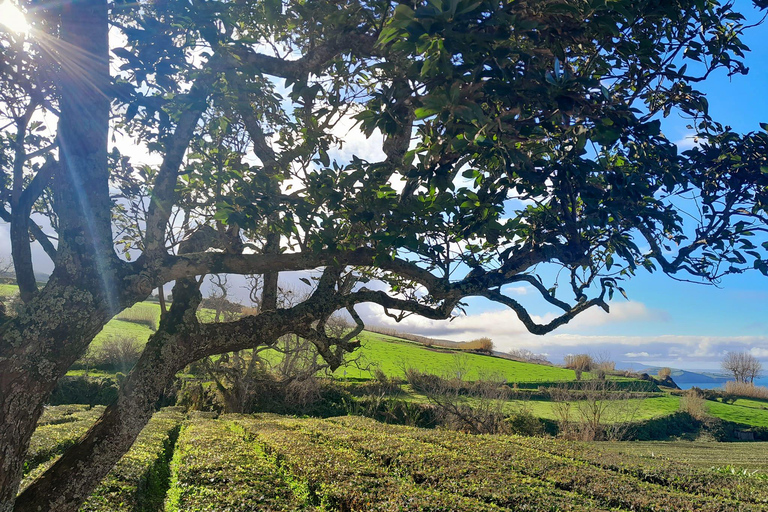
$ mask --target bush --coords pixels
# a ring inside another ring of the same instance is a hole
[[[762,386],[756,386],[750,383],[745,383],[733,381],[728,381],[725,385],[725,392],[728,394],[739,397],[753,398],[757,399],[768,400],[768,387]]]
[[[594,362],[591,356],[587,354],[570,354],[565,356],[564,360],[564,364],[565,368],[571,369],[576,371],[577,370],[581,372],[590,372],[594,365]]]
[[[165,497],[170,481],[170,463],[183,415],[179,408],[166,408],[155,414],[139,435],[133,446],[121,459],[79,511],[82,512],[109,512],[120,511],[131,512],[135,510],[162,510]]]
[[[467,347],[469,349],[489,354],[493,353],[494,345],[491,339],[487,337],[482,337],[477,339],[470,341]]]
[[[88,352],[79,360],[73,365],[71,369],[97,370],[126,373],[133,367],[138,360],[144,345],[134,338],[129,336],[110,336],[97,346],[89,348]]]
[[[120,372],[127,373],[134,365],[138,360],[142,350],[141,344],[134,338],[127,336],[113,336],[103,341],[103,342],[97,351],[98,365],[104,367]]]
[[[77,441],[93,424],[102,414],[104,407],[96,407],[92,408],[82,405],[72,406],[63,406],[47,407],[41,422],[31,438],[30,445],[25,462],[24,473],[28,473],[36,467],[62,452]]]
[[[49,399],[49,405],[74,404],[103,405],[109,405],[117,399],[118,393],[118,385],[115,379],[109,378],[78,376],[74,377],[70,376],[65,376],[58,382]]]
[[[707,418],[706,408],[704,395],[695,388],[693,388],[686,391],[680,401],[680,410],[688,414],[692,417],[699,421],[701,421]]]
[[[672,372],[670,368],[668,367],[664,367],[660,369],[659,370],[657,375],[661,380],[665,380],[670,377]]]

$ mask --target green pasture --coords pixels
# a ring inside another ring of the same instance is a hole
[[[360,368],[341,368],[335,372],[336,377],[371,378],[376,368],[381,369],[387,376],[403,378],[405,369],[410,367],[425,372],[434,373],[442,376],[453,377],[460,373],[465,380],[476,380],[482,378],[496,378],[505,379],[509,382],[540,382],[569,381],[575,379],[575,373],[571,370],[555,367],[519,362],[501,358],[437,348],[429,348],[412,342],[374,333],[364,332],[358,337],[363,344],[359,350]]]
[[[0,299],[12,296],[18,294],[18,288],[16,285],[6,284],[0,284]]]
[[[668,395],[662,395],[655,397],[642,399],[604,400],[605,406],[604,419],[609,423],[632,421],[640,421],[672,414],[679,410],[679,398]],[[562,403],[547,401],[534,401],[512,400],[507,402],[504,409],[505,413],[529,412],[534,416],[545,419],[558,420],[557,407],[563,407]],[[571,422],[580,420],[579,402],[566,402],[570,407]]]
[[[768,410],[755,408],[751,403],[761,403],[756,401],[739,399],[735,404],[727,404],[715,401],[706,401],[707,412],[711,415],[723,420],[758,427],[768,427]]]
[[[114,337],[132,337],[144,345],[153,331],[148,326],[127,321],[114,319],[105,325],[101,332],[95,337],[91,344],[91,349],[97,349],[106,339]]]

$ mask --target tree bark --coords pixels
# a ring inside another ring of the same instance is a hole
[[[200,300],[199,285],[193,278],[177,282],[173,290],[174,302],[157,332],[151,336],[139,360],[121,387],[117,401],[107,407],[103,415],[82,439],[74,446],[66,451],[56,463],[18,497],[13,512],[34,512],[42,510],[53,512],[76,512],[101,481],[129,449],[154,412],[158,397],[166,386],[189,361],[192,350],[189,333],[183,328],[193,319]]]
[[[62,65],[57,84],[60,95],[60,113],[58,132],[61,167],[56,174],[54,194],[60,229],[60,238],[55,270],[47,286],[26,305],[18,316],[0,325],[0,512],[12,511],[22,473],[24,457],[44,403],[56,383],[115,312],[122,299],[119,284],[125,269],[114,253],[111,234],[111,208],[108,186],[107,143],[109,112],[108,24],[106,0],[77,0],[62,5],[60,50],[57,57]]]

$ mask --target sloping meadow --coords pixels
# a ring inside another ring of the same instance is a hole
[[[729,474],[670,461],[605,452],[597,445],[518,436],[474,436],[446,430],[431,430],[382,424],[370,419],[350,416],[326,419],[299,419],[274,415],[228,415],[217,419],[199,414],[186,418],[180,410],[172,408],[158,412],[131,449],[84,506],[82,511],[297,511],[483,511],[510,510],[536,512],[573,511],[698,511],[720,512],[768,510],[768,480],[748,473]],[[68,424],[75,439],[99,411],[76,406],[48,411],[36,435],[28,479],[52,463],[71,440],[48,427]]]

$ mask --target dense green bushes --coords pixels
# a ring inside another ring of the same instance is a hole
[[[327,419],[299,419],[273,415],[226,415],[214,420],[211,413],[192,414],[182,429],[169,467],[174,439],[183,414],[177,409],[166,409],[155,415],[132,448],[88,501],[82,512],[162,510],[189,511],[333,510],[338,511],[468,511],[524,510],[531,512],[641,511],[746,512],[768,509],[768,481],[695,468],[676,462],[601,452],[599,445],[517,436],[472,436],[452,431],[383,424],[367,418],[349,416]],[[46,410],[38,437],[53,437],[48,430],[84,423],[101,411],[75,405]],[[681,414],[674,421],[685,422]]]
[[[174,446],[183,416],[182,410],[175,408],[168,408],[156,413],[140,434],[133,446],[122,458],[83,506],[80,512],[153,511],[161,511],[170,480],[169,463],[174,451]]]
[[[299,503],[292,491],[290,483],[282,477],[281,470],[269,462],[257,446],[245,439],[242,430],[237,430],[232,423],[202,418],[193,420],[182,430],[172,465],[173,475],[173,485],[169,493],[166,510],[170,512],[184,511],[245,510],[291,511],[299,509]]]
[[[161,511],[169,481],[169,462],[183,414],[179,408],[167,408],[156,413],[140,434],[133,446],[108,475],[82,508],[81,512],[148,511]],[[47,469],[66,448],[74,444],[102,414],[104,407],[98,406],[92,408],[82,405],[64,405],[46,408],[39,425],[33,436],[25,467],[26,476],[22,484],[22,489]]]
[[[24,474],[27,474],[38,466],[53,458],[75,443],[80,436],[85,433],[102,413],[105,407],[96,407],[92,408],[86,405],[69,405],[57,407],[47,407],[42,416],[39,425],[31,439],[26,461]]]
[[[50,397],[49,402],[50,405],[76,404],[101,405],[108,405],[117,399],[118,393],[118,384],[115,378],[105,377],[66,376],[59,380]]]

